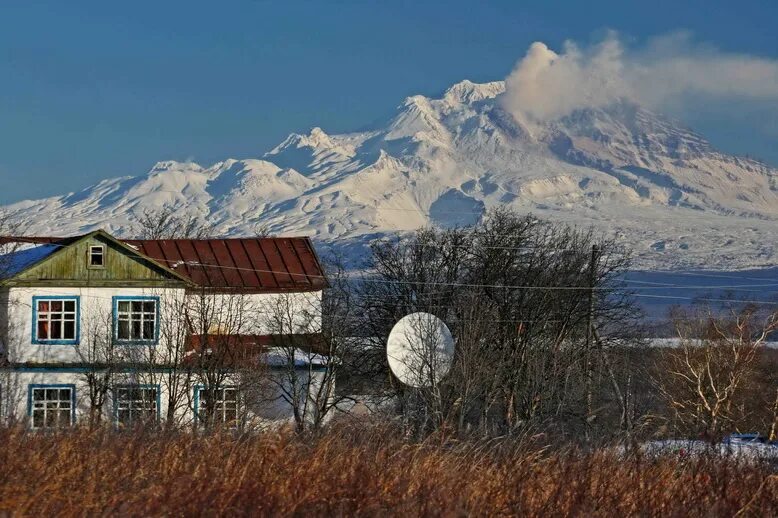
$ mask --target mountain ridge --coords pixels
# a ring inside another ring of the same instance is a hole
[[[161,161],[143,175],[104,180],[75,193],[6,205],[5,210],[27,221],[27,233],[71,234],[103,227],[122,236],[131,234],[143,209],[165,206],[206,219],[221,234],[250,234],[260,227],[281,234],[304,234],[358,256],[369,239],[426,225],[448,226],[475,223],[490,206],[505,205],[549,219],[594,228],[617,237],[635,250],[638,267],[663,269],[692,268],[733,269],[774,265],[778,250],[778,170],[752,159],[727,155],[715,149],[704,137],[665,117],[621,98],[605,108],[579,110],[549,122],[509,114],[501,104],[504,82],[476,83],[466,80],[452,85],[438,99],[418,95],[407,97],[385,124],[372,131],[330,135],[317,126],[302,134],[294,133],[258,158],[227,159],[206,167],[193,162]]]

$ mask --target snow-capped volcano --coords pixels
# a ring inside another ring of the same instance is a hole
[[[408,97],[380,130],[330,136],[318,127],[307,134],[293,134],[258,159],[228,160],[209,166],[171,161],[156,164],[146,175],[106,180],[77,193],[10,205],[5,208],[25,218],[28,233],[65,235],[102,227],[119,234],[131,234],[138,217],[146,208],[169,206],[204,217],[222,234],[251,234],[261,227],[280,234],[304,234],[340,246],[352,246],[387,233],[409,231],[424,225],[464,225],[477,221],[489,207],[504,205],[553,220],[597,228],[617,236],[633,247],[641,266],[657,268],[737,268],[773,264],[778,256],[778,170],[754,160],[719,153],[700,135],[624,99],[604,108],[579,110],[555,120],[540,122],[511,115],[501,106],[504,82],[480,84],[464,81],[450,87],[441,98]]]

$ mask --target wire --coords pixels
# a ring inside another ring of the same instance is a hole
[[[759,284],[711,286],[666,285],[660,286],[627,287],[611,286],[546,286],[522,285],[487,284],[448,282],[438,282],[408,281],[367,278],[361,276],[358,281],[371,283],[411,285],[415,286],[424,285],[472,288],[513,289],[562,291],[627,291],[655,289],[660,290],[670,289],[701,290],[760,288],[767,288],[778,287],[778,284]],[[298,273],[293,272],[210,264],[193,261],[159,259],[136,254],[133,257],[160,262],[176,264],[185,264],[189,266],[198,266],[202,268],[226,269],[262,273],[280,274],[308,278],[312,277],[326,279],[325,275]],[[682,300],[716,301],[721,302],[721,300],[692,297],[682,297],[667,295],[656,295],[634,294],[635,296]],[[727,299],[731,302],[756,303],[774,305],[778,305],[778,302],[759,301],[735,299]],[[51,245],[64,248],[67,246],[56,243],[41,243],[28,241],[40,245]],[[346,275],[349,279],[354,277],[351,275]]]
[[[638,294],[633,295],[637,297],[667,299],[712,302],[726,303],[731,302],[736,302],[750,304],[771,305],[778,306],[778,302],[753,300],[733,299],[715,299],[711,298],[689,297],[678,296],[662,295]]]
[[[695,272],[668,272],[669,275],[677,275],[694,276],[714,278],[739,279],[745,280],[762,281],[767,279],[755,277],[742,277],[726,275],[715,274],[711,274]]]

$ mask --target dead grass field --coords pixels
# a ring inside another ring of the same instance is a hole
[[[712,459],[680,460],[624,459],[607,452],[583,453],[574,451],[554,452],[507,441],[467,442],[431,438],[422,443],[407,443],[385,428],[356,429],[343,427],[317,438],[299,438],[285,433],[246,437],[152,433],[119,434],[106,431],[77,431],[61,435],[29,433],[19,429],[0,429],[0,515],[52,516],[105,515],[138,516],[244,515],[265,516],[461,516],[465,515],[584,516],[755,516],[778,516],[778,482],[768,467]]]

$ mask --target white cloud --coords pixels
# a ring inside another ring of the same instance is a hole
[[[684,99],[704,97],[714,102],[731,100],[778,101],[778,61],[744,54],[725,53],[709,46],[695,45],[687,33],[677,33],[655,38],[642,48],[628,49],[613,32],[602,41],[585,49],[572,42],[566,42],[561,52],[556,53],[541,42],[535,42],[506,79],[506,93],[502,100],[504,107],[520,120],[526,117],[542,120],[554,119],[576,109],[606,105],[620,98],[630,99],[655,109],[677,112],[683,109]]]

